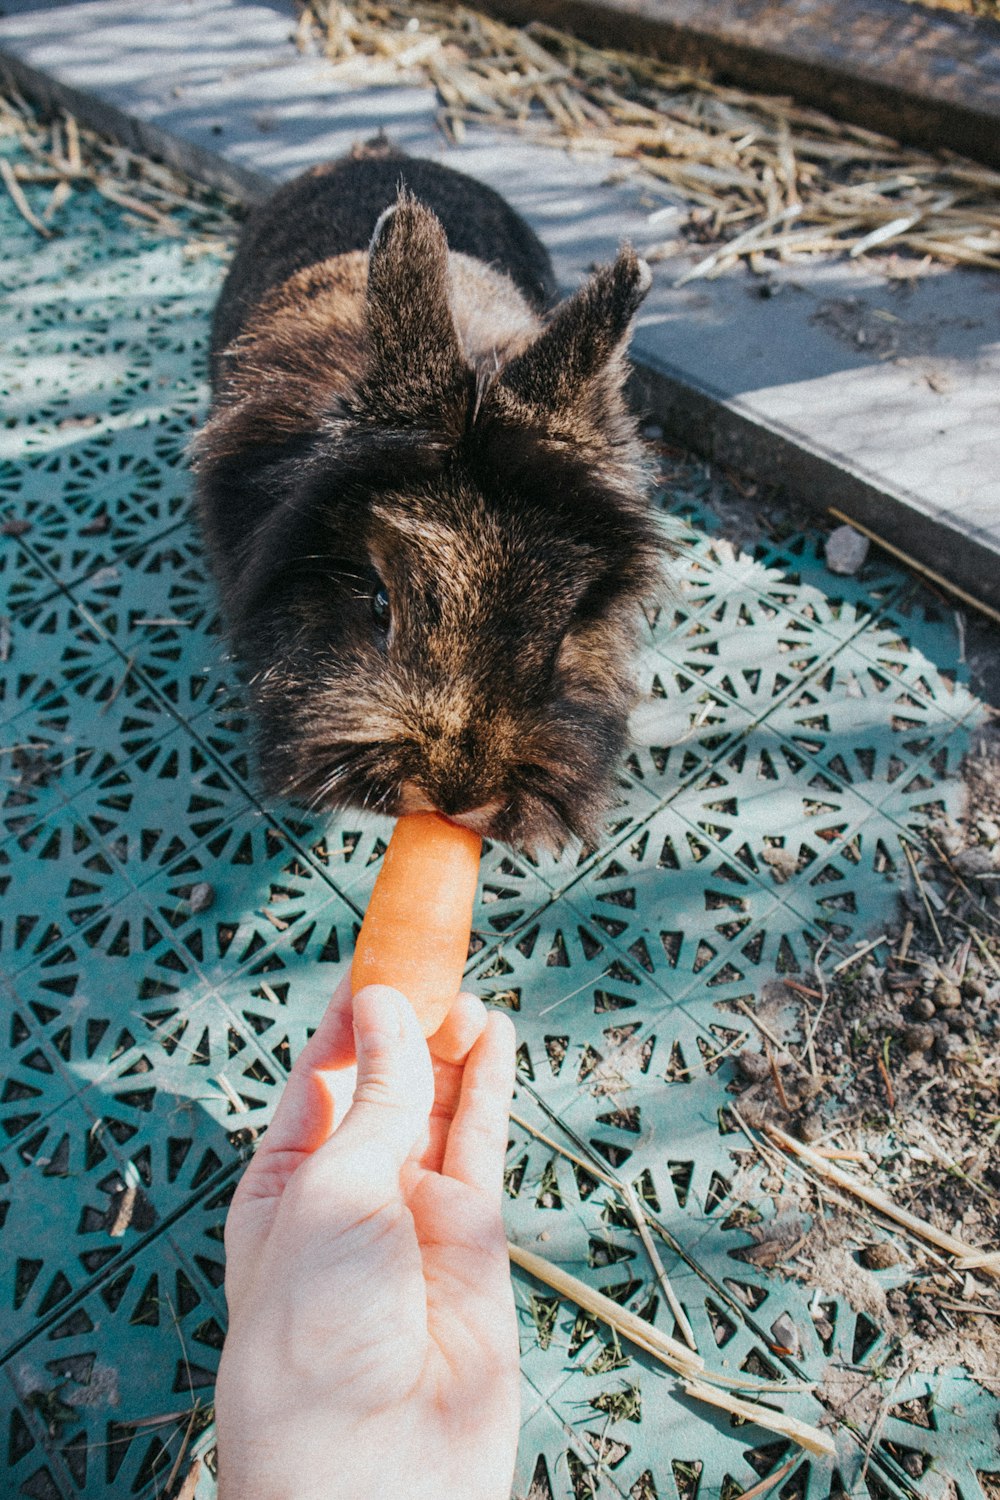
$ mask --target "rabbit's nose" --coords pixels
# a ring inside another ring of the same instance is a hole
[[[459,755],[452,760],[451,764],[438,770],[429,789],[439,811],[450,817],[456,818],[464,814],[470,814],[482,808],[493,788],[486,786],[481,770],[474,765],[470,765],[464,756]]]
[[[456,817],[476,811],[481,798],[473,789],[460,786],[450,786],[441,789],[436,798],[438,809],[447,816]]]

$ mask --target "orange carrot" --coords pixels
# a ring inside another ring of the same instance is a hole
[[[467,957],[481,848],[480,836],[434,812],[416,812],[399,817],[379,870],[357,942],[351,972],[353,993],[370,983],[388,984],[402,992],[413,1006],[425,1036],[431,1035],[442,1023],[458,993]]]

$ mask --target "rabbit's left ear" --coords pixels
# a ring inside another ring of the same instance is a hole
[[[506,365],[493,391],[503,406],[519,408],[522,416],[547,426],[576,407],[598,388],[620,388],[625,372],[622,356],[632,318],[649,289],[652,277],[648,264],[639,258],[630,246],[624,246],[612,265],[600,268],[583,287],[559,305],[547,326],[526,348]]]
[[[370,245],[366,311],[368,363],[359,393],[364,407],[377,419],[400,427],[425,426],[460,430],[465,419],[471,375],[458,340],[447,297],[448,246],[442,225],[433,212],[401,187],[396,203],[383,212],[376,224]]]

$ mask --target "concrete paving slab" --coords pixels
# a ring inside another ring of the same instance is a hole
[[[760,278],[743,269],[714,280],[674,284],[699,256],[694,247],[657,262],[633,343],[642,396],[670,434],[821,509],[835,507],[995,609],[1000,605],[1000,277],[984,272],[936,269],[905,281],[885,275],[876,261],[804,260]],[[69,5],[43,0],[8,0],[0,26],[0,67],[37,97],[70,105],[85,120],[248,197],[384,128],[404,149],[442,159],[492,184],[524,214],[552,251],[558,278],[567,291],[625,237],[643,251],[664,240],[664,224],[649,215],[672,201],[661,185],[625,164],[475,127],[461,146],[449,146],[437,127],[435,94],[424,87],[350,88],[333,80],[322,57],[296,51],[294,8],[283,0],[175,0],[151,10],[137,0],[91,0]]]

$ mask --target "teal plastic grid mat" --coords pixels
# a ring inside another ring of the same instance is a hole
[[[63,213],[64,234],[42,244],[4,198],[0,377],[9,396],[0,441],[0,521],[20,521],[0,543],[0,864],[2,1281],[0,1303],[5,1493],[47,1500],[162,1495],[196,1403],[207,1406],[224,1330],[222,1223],[236,1176],[348,960],[390,824],[355,812],[324,820],[260,800],[249,761],[242,695],[191,516],[183,449],[205,405],[204,361],[209,312],[223,272],[219,258],[134,228],[108,202],[80,193]],[[833,1376],[873,1381],[885,1408],[879,1436],[837,1425],[837,1459],[796,1461],[776,1492],[785,1500],[851,1495],[982,1498],[978,1475],[1000,1470],[995,1400],[961,1372],[888,1380],[885,1335],[830,1286],[818,1293],[748,1260],[748,1224],[775,1216],[773,1189],[726,1109],[733,1055],[748,1027],[740,1005],[777,974],[806,971],[822,943],[843,954],[890,919],[899,886],[904,835],[959,804],[958,766],[979,707],[963,683],[952,615],[875,555],[857,579],[834,579],[811,535],[736,555],[689,494],[660,497],[685,540],[675,600],[651,616],[641,664],[643,695],[605,844],[589,856],[533,863],[497,847],[485,855],[469,974],[485,996],[515,1012],[520,1046],[519,1120],[635,1187],[664,1233],[662,1259],[709,1367],[775,1385],[762,1399],[811,1424],[825,1417],[813,1386]],[[664,1370],[516,1271],[523,1340],[524,1424],[515,1493],[532,1499],[735,1500],[793,1457],[787,1441],[691,1400]],[[516,1123],[507,1172],[509,1235],[673,1332],[673,1323],[640,1243],[609,1186]]]

